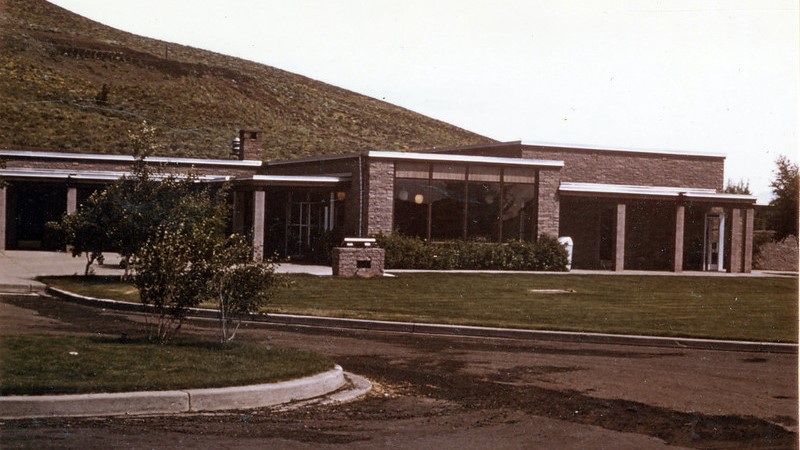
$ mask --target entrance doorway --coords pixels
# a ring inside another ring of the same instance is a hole
[[[291,256],[299,256],[306,255],[313,247],[313,240],[319,235],[322,230],[321,226],[322,222],[320,215],[320,205],[318,202],[301,201],[291,203],[287,224],[287,235],[285,253]]]
[[[703,271],[724,271],[724,253],[725,217],[725,213],[716,213],[714,214],[706,214],[705,219],[704,244],[703,261]]]

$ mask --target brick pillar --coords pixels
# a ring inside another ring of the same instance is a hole
[[[685,205],[678,205],[676,209],[675,222],[674,263],[673,270],[675,272],[681,272],[683,268],[684,238],[685,210]]]
[[[555,238],[559,236],[559,223],[560,205],[558,197],[558,190],[560,182],[560,171],[540,169],[538,176],[538,201],[537,222],[536,226],[537,234],[536,238],[540,235],[548,235]]]
[[[754,223],[754,208],[749,208],[745,210],[744,229],[744,244],[743,267],[743,272],[748,273],[752,272],[753,245]]]
[[[366,206],[366,234],[370,236],[382,234],[387,235],[391,234],[393,222],[394,182],[394,162],[370,161],[367,166],[368,170],[365,181],[367,193],[365,200]]]
[[[616,229],[615,270],[616,271],[624,271],[625,253],[625,237],[626,215],[626,205],[620,202],[617,206]]]
[[[260,261],[263,259],[265,210],[266,204],[266,193],[262,190],[253,191],[253,223],[252,227],[253,245],[253,249],[254,253],[253,258],[256,261]]]
[[[729,273],[737,273],[741,272],[742,258],[742,222],[741,209],[735,208],[732,209],[731,224],[731,235],[730,258],[729,264],[730,264]]]
[[[66,214],[74,214],[77,210],[77,188],[73,187],[68,187],[67,193]]]
[[[0,187],[0,251],[4,251],[6,248],[6,240],[7,204],[7,187]]]

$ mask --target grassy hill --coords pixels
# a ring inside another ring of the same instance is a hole
[[[278,159],[342,153],[368,149],[407,150],[493,142],[487,138],[375,99],[265,65],[202,50],[133,35],[92,21],[41,0],[0,0],[0,147],[42,149],[72,152],[127,153],[128,130],[136,130],[143,119],[157,128],[163,155],[227,158],[231,139],[239,128],[261,129],[264,133],[263,159]]]

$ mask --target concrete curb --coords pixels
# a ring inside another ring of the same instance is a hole
[[[0,397],[0,418],[7,419],[57,417],[85,417],[153,414],[176,414],[194,412],[260,408],[279,405],[300,400],[305,400],[326,395],[343,388],[347,382],[342,368],[337,365],[334,369],[320,374],[283,382],[235,387],[145,392],[113,393],[69,395],[19,396]]]
[[[253,314],[249,319],[255,322],[277,325],[369,330],[374,331],[495,338],[565,342],[578,343],[683,348],[722,351],[777,353],[798,354],[798,344],[784,343],[650,336],[577,332],[533,330],[421,323],[367,320],[283,314]],[[97,299],[54,288],[48,287],[46,293],[65,300],[89,306],[125,311],[134,311],[141,312],[146,310],[144,305],[105,299]],[[194,308],[189,311],[191,316],[203,318],[218,318],[215,310]]]

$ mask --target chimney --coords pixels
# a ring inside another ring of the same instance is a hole
[[[261,131],[255,130],[245,130],[243,129],[239,131],[239,144],[240,148],[239,155],[239,160],[262,160],[261,139]]]

